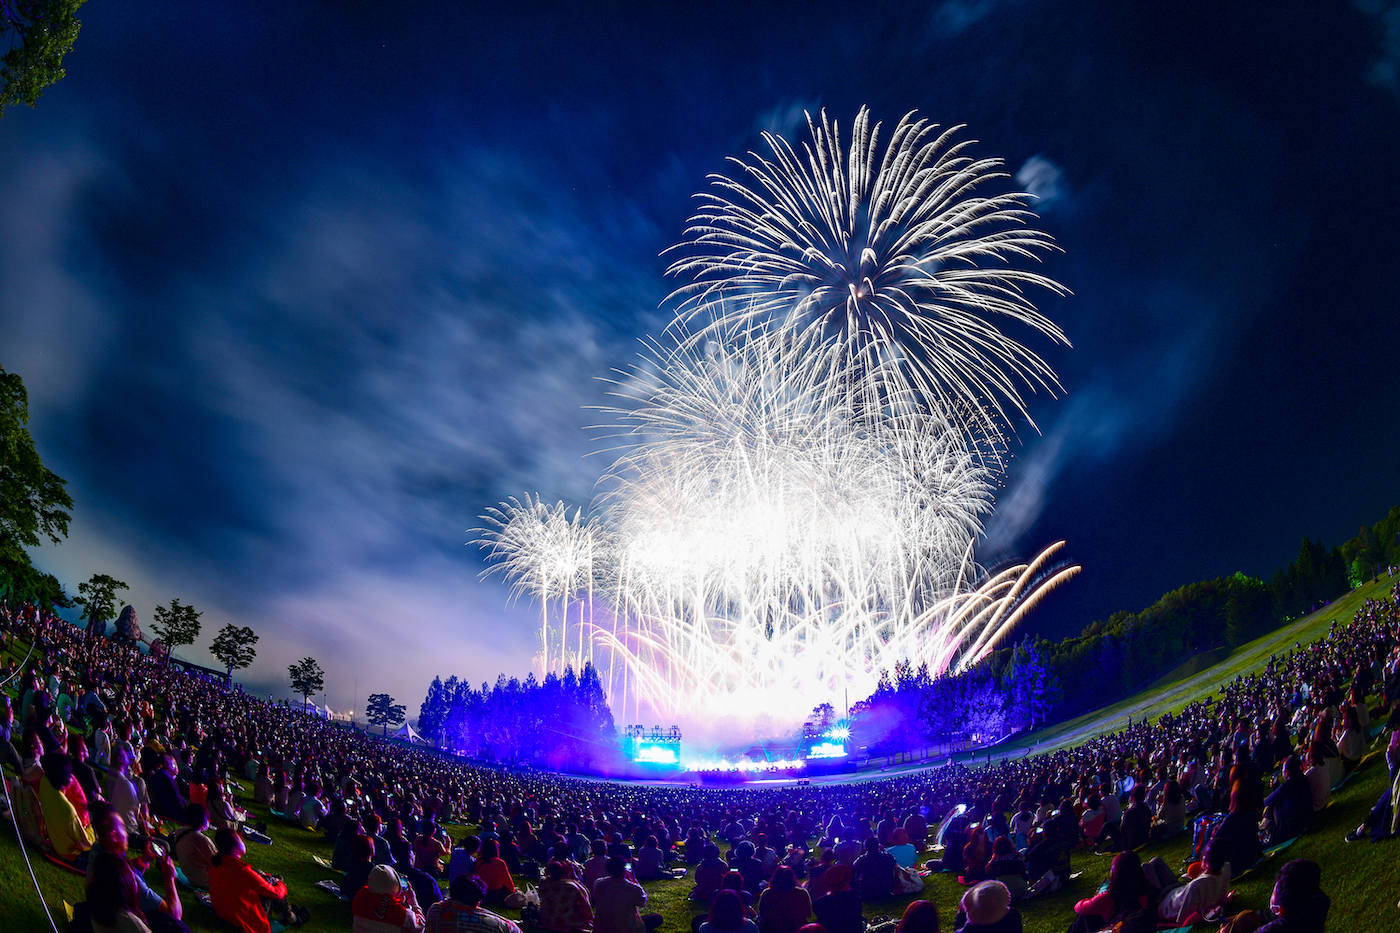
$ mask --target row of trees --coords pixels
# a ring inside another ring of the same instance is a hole
[[[898,662],[892,675],[883,671],[874,694],[852,707],[854,744],[867,746],[874,755],[951,742],[970,734],[986,739],[1046,719],[1059,700],[1059,680],[1045,651],[1045,644],[1025,638],[1008,651],[999,665],[990,660],[959,674],[934,677],[924,664],[915,670],[909,662]]]
[[[541,683],[532,672],[524,681],[500,674],[494,686],[484,683],[477,689],[454,676],[445,681],[435,677],[420,708],[419,732],[443,747],[465,751],[478,756],[507,760],[535,760],[557,769],[569,765],[589,766],[617,749],[618,734],[598,672],[589,662],[577,675],[570,665],[561,676],[549,672]]]
[[[1400,507],[1395,507],[1384,519],[1336,548],[1304,538],[1297,557],[1267,581],[1241,574],[1181,586],[1138,613],[1120,612],[1089,624],[1077,635],[1058,642],[1028,640],[993,653],[985,663],[960,675],[934,678],[905,664],[882,678],[874,694],[854,708],[862,740],[873,740],[877,749],[912,749],[960,732],[994,735],[1052,717],[1068,718],[1121,699],[1168,674],[1186,660],[1206,652],[1237,647],[1322,606],[1400,563]]]

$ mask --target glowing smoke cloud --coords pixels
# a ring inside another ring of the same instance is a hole
[[[1037,356],[999,331],[993,321],[1009,319],[1062,342],[1063,334],[1028,301],[1027,287],[1063,292],[1052,280],[1011,266],[1050,249],[1048,236],[1029,227],[1024,195],[981,196],[976,190],[1001,175],[995,161],[976,160],[925,121],[901,120],[884,151],[864,109],[856,119],[849,157],[841,151],[838,128],[823,116],[800,155],[783,140],[765,135],[774,158],[736,161],[756,187],[716,176],[669,271],[691,280],[673,295],[680,308],[664,343],[650,345],[643,364],[616,386],[623,403],[612,411],[623,451],[604,477],[589,513],[528,497],[492,509],[484,538],[499,571],[541,607],[541,668],[553,672],[591,657],[601,668],[620,716],[800,716],[818,702],[869,694],[879,671],[908,658],[936,673],[965,667],[985,657],[1044,593],[1079,569],[1050,565],[1059,543],[1027,563],[988,576],[971,558],[1001,465],[1003,404],[1025,415],[1018,384],[1054,389],[1054,375]]]

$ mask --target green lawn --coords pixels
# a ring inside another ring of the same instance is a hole
[[[1329,930],[1400,930],[1395,864],[1400,842],[1346,844],[1342,837],[1363,819],[1388,780],[1383,755],[1373,755],[1314,822],[1310,833],[1235,885],[1242,907],[1265,907],[1277,868],[1290,858],[1313,858],[1323,866],[1324,888],[1333,901]],[[1001,753],[1022,754],[1028,745],[1042,751],[1073,744],[1148,716],[1154,718],[1214,693],[1223,682],[1262,667],[1270,655],[1323,635],[1332,620],[1348,621],[1362,599],[1388,594],[1389,581],[1358,589],[1326,609],[1236,650],[1214,667],[1149,690],[1090,715],[1056,725],[1010,743]],[[314,854],[329,859],[331,846],[320,835],[277,821],[261,807],[249,806],[256,819],[267,819],[273,846],[250,845],[248,860],[260,869],[282,875],[290,886],[292,902],[309,907],[313,915],[305,930],[344,931],[350,928],[349,906],[314,888],[315,882],[336,876],[312,862]],[[27,872],[12,828],[0,835],[0,930],[43,931],[49,927]],[[1074,869],[1083,874],[1064,891],[1021,905],[1027,932],[1060,933],[1070,925],[1074,901],[1093,892],[1106,878],[1111,857],[1075,852]],[[688,933],[690,918],[700,910],[685,899],[692,882],[688,879],[647,883],[650,909],[664,914],[666,930]],[[82,899],[82,878],[59,870],[28,849],[40,887],[62,930],[64,902]],[[924,897],[936,902],[948,930],[962,889],[947,875],[929,877]],[[185,921],[196,931],[229,929],[185,892]],[[1149,847],[1143,859],[1158,854],[1174,867],[1180,864],[1190,841],[1184,836]],[[866,916],[899,915],[911,897],[866,904]],[[476,827],[453,826],[453,836],[460,836]]]

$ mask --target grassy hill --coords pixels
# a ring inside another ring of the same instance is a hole
[[[1344,843],[1345,832],[1358,825],[1388,782],[1383,755],[1373,755],[1316,819],[1308,835],[1235,884],[1241,907],[1266,907],[1277,868],[1290,858],[1315,858],[1323,867],[1323,886],[1333,901],[1329,930],[1400,930],[1400,912],[1395,905],[1394,843]],[[1357,590],[1323,610],[1239,648],[1211,667],[1196,672],[1186,658],[1175,681],[1155,684],[1139,694],[1097,712],[1017,738],[991,754],[1021,755],[1029,748],[1044,752],[1125,727],[1128,719],[1155,718],[1214,693],[1226,681],[1261,668],[1271,655],[1322,636],[1334,620],[1346,622],[1364,599],[1387,595],[1390,580]],[[313,855],[329,858],[330,846],[320,835],[272,819],[263,807],[250,806],[255,819],[267,819],[274,844],[270,847],[250,846],[249,860],[258,868],[285,876],[294,902],[310,907],[314,919],[303,928],[309,931],[344,931],[350,928],[349,906],[314,888],[315,881],[336,876],[312,862]],[[0,832],[0,928],[18,931],[40,931],[50,929],[12,828]],[[1019,906],[1030,933],[1060,933],[1070,925],[1074,901],[1094,892],[1107,877],[1110,857],[1080,852],[1074,854],[1074,869],[1083,874],[1063,891]],[[685,899],[692,880],[648,883],[649,909],[662,913],[669,933],[688,933],[690,918],[700,910]],[[58,869],[29,848],[35,875],[61,931],[63,927],[63,901],[74,902],[83,897],[81,878]],[[963,890],[948,876],[929,877],[923,897],[934,900],[948,930]],[[184,892],[185,920],[196,932],[230,929]],[[1148,847],[1143,859],[1157,854],[1174,866],[1180,865],[1190,841],[1184,836]],[[865,914],[898,916],[911,897],[866,904]],[[451,826],[455,838],[476,827]]]

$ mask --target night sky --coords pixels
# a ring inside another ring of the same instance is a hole
[[[977,155],[1001,157],[1063,250],[1044,266],[1074,294],[1041,305],[1073,341],[1069,350],[1014,329],[1059,372],[1065,392],[1031,399],[1035,428],[1020,425],[982,559],[1023,559],[1060,537],[1085,571],[1031,617],[1030,629],[1057,638],[1118,609],[1140,610],[1171,587],[1240,570],[1263,577],[1293,557],[1304,534],[1335,545],[1400,503],[1397,273],[1400,263],[1400,3],[1150,4],[967,0],[920,5],[766,4],[169,3],[92,0],[62,82],[0,120],[0,365],[26,379],[40,451],[77,500],[69,541],[34,555],[72,591],[94,571],[124,578],[141,619],[174,596],[206,610],[198,660],[224,621],[250,625],[263,636],[248,683],[287,696],[286,664],[311,654],[328,670],[326,701],[362,710],[368,692],[391,692],[415,712],[431,676],[525,674],[537,628],[469,544],[486,508],[513,494],[586,503],[607,459],[590,433],[606,384],[668,320],[662,250],[679,239],[695,193],[768,130],[796,140],[805,110],[825,109],[845,127],[863,103],[889,127],[911,109],[942,124],[966,124]]]

